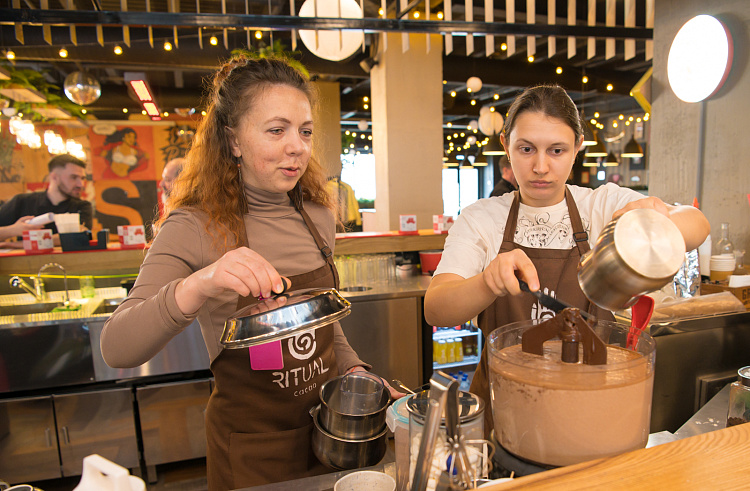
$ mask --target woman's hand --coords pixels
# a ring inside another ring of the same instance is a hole
[[[613,219],[618,217],[629,211],[637,209],[652,209],[670,218],[670,212],[669,208],[662,200],[657,197],[646,197],[646,198],[630,202],[621,209],[614,212],[612,217]]]
[[[512,295],[517,295],[521,293],[520,286],[518,282],[519,277],[525,280],[531,290],[536,292],[540,287],[537,272],[532,262],[524,252],[520,249],[514,249],[511,251],[499,254],[492,261],[482,273],[482,277],[486,286],[497,296]]]
[[[217,296],[228,290],[234,291],[242,296],[271,297],[274,292],[279,293],[284,290],[284,284],[282,278],[271,264],[256,252],[246,247],[241,247],[225,253],[218,261],[190,275],[178,285],[175,294],[178,305],[183,313],[193,313],[209,298]]]

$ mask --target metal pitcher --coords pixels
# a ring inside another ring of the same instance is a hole
[[[671,281],[684,261],[686,248],[682,234],[675,224],[666,216],[652,209],[638,209],[629,211],[610,221],[602,231],[593,248],[582,256],[578,270],[578,282],[585,296],[599,307],[610,310],[619,310],[627,308],[636,302],[639,296],[661,288]]]

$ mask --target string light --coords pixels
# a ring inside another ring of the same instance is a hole
[[[560,68],[559,65],[556,69],[556,73],[558,74],[562,74],[563,70],[561,66]]]
[[[10,50],[6,52],[6,58],[9,60],[14,60],[16,57],[16,55],[14,51]]]
[[[215,37],[217,36],[211,36],[209,40],[209,42],[212,46],[216,46],[218,43],[218,39]]]
[[[256,30],[258,31],[255,31],[255,38],[259,40],[262,39],[263,35],[261,31],[260,30]]]
[[[529,63],[533,63],[535,59],[533,55],[529,56],[528,57],[527,59]]]
[[[583,76],[582,79],[582,83],[587,84],[589,80],[587,76]]]
[[[121,47],[122,46],[117,45],[115,45],[113,50],[116,55],[120,55],[124,52],[123,51]]]
[[[507,51],[507,45],[506,43],[502,43],[500,47],[501,49],[501,51]]]
[[[417,19],[421,16],[420,15],[419,11],[415,11],[413,14],[413,18],[416,19]]]
[[[612,91],[613,90],[613,86],[612,84],[608,84],[606,87],[607,92],[608,91]]]
[[[59,51],[59,56],[62,58],[67,58],[68,54],[68,52],[65,48],[61,48]]]
[[[451,97],[456,97],[456,93],[455,91],[451,91],[450,94]]]
[[[123,108],[122,111],[122,112],[126,114],[128,113],[128,109],[127,108]]]
[[[444,17],[444,15],[442,11],[439,11],[437,14],[437,18],[440,20],[442,20]]]
[[[172,45],[169,41],[165,41],[163,47],[164,50],[167,51],[171,51],[172,49]]]

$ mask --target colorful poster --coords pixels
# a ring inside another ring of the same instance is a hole
[[[149,126],[122,126],[111,124],[97,124],[92,127],[89,135],[92,151],[93,175],[94,181],[113,179],[125,179],[135,181],[141,180],[152,181],[156,179],[156,170],[153,161],[153,128]]]
[[[157,202],[156,181],[132,181],[120,179],[116,180],[99,180],[94,183],[96,194],[96,208],[94,229],[108,228],[111,235],[116,235],[118,225],[145,225],[147,240],[151,239],[151,224],[157,216]]]

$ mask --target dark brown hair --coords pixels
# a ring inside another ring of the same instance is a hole
[[[82,168],[86,169],[86,164],[79,159],[71,155],[67,154],[63,154],[53,157],[48,163],[48,169],[50,172],[57,168],[64,168],[68,164],[73,164]]]
[[[276,58],[265,58],[255,59],[240,55],[229,60],[213,75],[205,116],[198,126],[191,148],[185,157],[186,161],[166,206],[166,212],[157,224],[163,222],[169,211],[181,207],[194,207],[206,213],[210,222],[222,227],[206,227],[208,234],[214,229],[226,248],[240,242],[240,235],[244,227],[242,218],[246,211],[244,188],[238,169],[241,161],[232,154],[228,129],[236,127],[243,115],[249,111],[265,89],[279,85],[292,87],[304,92],[314,110],[317,97],[315,88],[307,77],[284,60]],[[315,202],[332,209],[334,205],[325,190],[326,174],[315,157],[311,156],[306,171],[300,179],[303,199]]]
[[[519,115],[526,111],[537,112],[562,120],[574,131],[576,144],[583,133],[583,128],[579,112],[575,104],[563,88],[558,85],[541,85],[525,89],[514,101],[509,108],[503,128],[506,140],[510,136]]]

